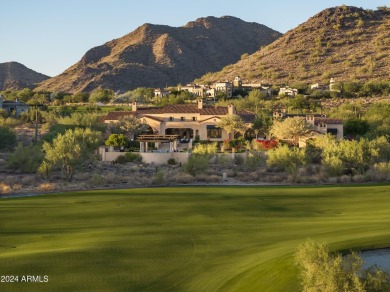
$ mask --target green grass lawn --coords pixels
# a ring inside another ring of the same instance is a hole
[[[80,192],[21,198],[0,199],[0,275],[49,275],[49,283],[0,283],[0,291],[204,291],[299,291],[296,268],[292,257],[296,247],[308,238],[321,242],[326,240],[332,250],[384,247],[390,246],[390,185],[369,186],[315,187],[193,187],[161,188]]]

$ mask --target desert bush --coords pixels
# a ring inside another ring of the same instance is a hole
[[[23,176],[21,180],[22,185],[25,186],[30,186],[35,185],[36,179],[35,177],[31,176]]]
[[[4,126],[0,126],[0,150],[10,151],[11,150],[16,146],[16,134],[8,127]]]
[[[35,173],[42,162],[44,157],[44,155],[39,145],[31,146],[24,147],[21,143],[16,148],[14,152],[8,156],[6,163],[6,168],[13,170],[17,170],[23,173]]]
[[[113,172],[107,172],[109,173],[105,174],[103,178],[104,178],[104,183],[107,184],[113,184],[117,182],[118,182],[119,177]]]
[[[222,178],[221,176],[214,175],[210,175],[202,173],[196,175],[195,180],[199,182],[204,182],[209,183],[216,182],[220,182]]]
[[[295,168],[301,166],[305,164],[305,154],[304,150],[296,148],[290,148],[285,145],[276,148],[268,151],[268,155],[267,164],[270,167],[276,168],[277,170],[286,171],[294,171]]]
[[[89,185],[92,186],[100,186],[104,184],[104,177],[102,175],[94,173],[95,174],[92,174],[88,182]]]
[[[0,183],[0,194],[7,194],[11,192],[12,190],[11,186],[5,183],[1,182]]]
[[[141,155],[135,153],[127,152],[125,155],[127,162],[142,162],[142,156],[139,156]]]
[[[207,155],[193,154],[188,158],[188,160],[183,166],[184,171],[190,174],[195,175],[200,172],[207,170],[209,167],[209,159]]]
[[[159,170],[154,176],[152,180],[152,185],[163,185],[165,181],[165,172],[163,170]]]
[[[360,275],[362,267],[363,261],[359,255],[354,252],[344,257],[339,253],[331,254],[326,243],[319,244],[310,240],[299,246],[295,254],[295,259],[300,271],[300,275],[302,291],[382,291],[388,280],[388,274],[376,268],[365,270],[362,278]]]
[[[232,166],[233,162],[233,159],[232,159],[230,154],[226,154],[222,155],[218,155],[218,158],[216,164],[217,162],[217,165],[225,167]]]
[[[350,183],[351,181],[351,176],[347,175],[343,175],[339,177],[338,178],[338,182],[343,183]]]
[[[175,183],[182,184],[188,184],[193,182],[194,178],[193,176],[187,173],[179,172],[171,176],[170,177],[170,181]]]
[[[264,159],[262,156],[262,154],[257,152],[252,152],[248,154],[248,155],[245,162],[245,168],[249,169],[250,170],[254,170],[260,167],[261,167],[265,160]]]
[[[233,160],[235,165],[243,165],[245,163],[245,159],[240,155],[235,155]]]
[[[193,154],[214,154],[218,152],[217,146],[219,145],[215,142],[216,143],[203,144],[199,144],[194,147],[192,151]]]
[[[170,165],[176,165],[177,163],[175,159],[174,158],[170,158],[169,160],[168,158],[167,164]]]
[[[338,182],[338,181],[337,177],[329,177],[328,179],[328,183],[335,184]]]
[[[42,192],[53,191],[57,188],[57,185],[54,183],[41,183],[37,188],[37,190]]]
[[[14,190],[18,190],[22,189],[23,185],[19,183],[15,183],[12,185],[12,189]]]

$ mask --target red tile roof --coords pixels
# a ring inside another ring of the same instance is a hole
[[[163,107],[138,108],[136,112],[132,111],[127,111],[109,112],[104,120],[117,120],[125,116],[132,115],[143,116],[147,116],[150,118],[156,118],[152,116],[155,114],[163,114],[172,113],[176,114],[185,113],[193,113],[202,115],[219,116],[228,114],[228,107],[218,106],[203,106],[202,110],[197,108],[199,107],[195,104],[182,104],[178,105],[170,105]],[[251,112],[244,110],[240,110],[242,111],[237,111],[237,115],[241,116],[245,122],[250,122],[254,120],[255,114]]]

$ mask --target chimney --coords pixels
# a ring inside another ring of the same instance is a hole
[[[198,109],[203,109],[203,99],[198,99]]]
[[[133,102],[132,103],[132,111],[135,111],[133,112],[137,111],[137,102],[135,101]]]
[[[236,114],[236,109],[234,105],[233,104],[229,104],[228,107],[228,114],[231,115]]]

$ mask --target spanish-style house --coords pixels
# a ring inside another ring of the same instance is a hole
[[[306,144],[306,141],[314,136],[323,134],[327,134],[329,133],[336,136],[337,139],[341,139],[344,137],[343,128],[343,121],[340,119],[329,118],[322,114],[287,114],[285,110],[279,110],[273,112],[273,119],[283,119],[289,117],[302,117],[307,123],[311,125],[312,131],[311,136],[306,137],[302,137],[299,142],[299,146],[303,148]]]
[[[132,111],[118,111],[110,112],[104,119],[104,123],[116,123],[123,117],[130,115],[136,116],[146,122],[150,127],[152,133],[162,135],[177,135],[179,139],[191,140],[189,139],[216,141],[222,141],[229,138],[229,134],[222,129],[216,126],[223,116],[235,114],[240,116],[245,122],[249,128],[255,118],[255,114],[251,112],[244,110],[237,111],[233,105],[225,106],[212,106],[204,104],[203,99],[199,99],[196,104],[184,104],[170,105],[163,107],[141,107],[135,102],[132,103]]]

